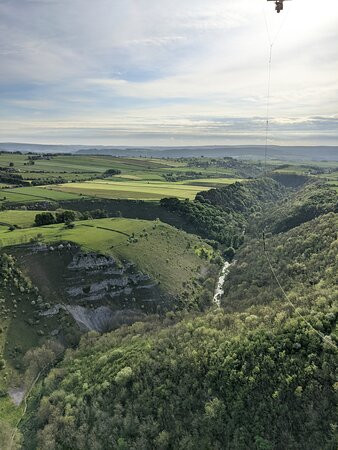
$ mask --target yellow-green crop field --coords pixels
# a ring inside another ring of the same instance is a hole
[[[230,178],[200,178],[202,179],[186,180],[182,181],[182,184],[187,185],[203,187],[203,186],[208,187],[220,187],[224,186],[238,182],[243,181],[242,179]],[[204,189],[199,189],[200,191]]]
[[[65,193],[75,194],[96,197],[112,199],[128,199],[151,200],[159,200],[165,197],[176,197],[182,199],[194,199],[197,193],[203,190],[208,190],[210,186],[195,186],[182,183],[164,182],[150,182],[129,181],[115,181],[99,180],[94,182],[69,183],[53,186],[51,189]]]

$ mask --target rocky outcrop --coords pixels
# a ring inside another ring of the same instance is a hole
[[[104,255],[100,255],[93,253],[84,253],[80,252],[74,256],[72,262],[67,266],[71,270],[76,270],[87,269],[91,270],[107,268],[108,267],[115,266],[116,262],[112,257]]]
[[[142,319],[145,315],[137,310],[125,309],[126,310],[113,311],[107,306],[101,306],[95,309],[86,308],[79,305],[65,305],[59,304],[46,311],[39,314],[42,316],[52,316],[57,314],[62,310],[67,311],[74,319],[82,331],[87,331],[94,330],[100,332],[106,332],[125,324],[129,324]]]
[[[120,296],[137,296],[137,292],[141,289],[146,289],[150,290],[156,287],[148,275],[136,270],[134,265],[126,262],[123,266],[110,256],[87,253],[77,252],[73,257],[72,261],[68,264],[68,268],[72,276],[65,279],[65,288],[69,302],[83,303],[84,307],[87,302],[94,302],[114,299]]]

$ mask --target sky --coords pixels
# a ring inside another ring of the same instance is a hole
[[[272,43],[270,99],[270,122],[269,143],[284,145],[338,145],[338,0],[294,0],[285,2],[284,11],[278,14],[274,11],[274,2],[259,0],[0,0],[0,141],[54,144],[115,145],[161,145],[165,146],[206,145],[264,144],[265,134],[269,50]]]

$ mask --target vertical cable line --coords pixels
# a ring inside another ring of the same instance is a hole
[[[268,63],[267,86],[266,109],[265,143],[264,162],[264,175],[267,176],[267,162],[269,142],[270,126],[270,108],[271,86],[271,73],[272,65],[273,47],[283,27],[288,16],[288,12],[285,16],[275,36],[271,40],[271,34],[264,8],[263,7],[264,18],[267,34],[269,44]],[[265,234],[264,230],[262,234],[263,246],[263,252],[273,277],[287,302],[291,305],[296,314],[303,320],[306,325],[320,337],[320,339],[327,343],[332,348],[337,351],[338,349],[334,342],[332,340],[330,336],[326,336],[315,328],[313,326],[299,311],[295,304],[290,299],[282,285],[272,264],[268,251],[265,239]]]
[[[282,285],[272,264],[266,247],[265,238],[263,232],[263,243],[264,253],[273,277],[287,302],[291,305],[295,312],[305,323],[311,329],[324,341],[335,350],[337,351],[338,349],[334,342],[332,340],[330,336],[327,336],[313,327],[311,323],[301,314],[294,303],[290,299],[288,295]]]
[[[265,10],[262,6],[264,18],[269,45],[268,61],[267,78],[267,84],[266,107],[265,146],[264,155],[264,175],[267,176],[267,163],[269,142],[270,126],[270,115],[271,81],[272,60],[273,52],[273,47],[287,19],[289,11],[286,13],[275,35],[272,37],[265,11]]]
[[[266,177],[267,175],[267,166],[268,146],[269,136],[270,114],[270,100],[271,78],[272,56],[273,43],[270,42],[269,52],[268,67],[267,88],[266,109],[266,119],[265,138],[265,142],[264,163],[264,173]]]

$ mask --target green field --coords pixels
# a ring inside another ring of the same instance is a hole
[[[21,188],[4,189],[0,191],[0,203],[15,202],[23,203],[30,202],[35,202],[47,200],[53,201],[64,200],[70,200],[79,198],[79,195],[45,188],[43,187],[25,187]]]
[[[202,167],[193,165],[189,160],[185,160],[127,157],[100,156],[100,155],[91,156],[81,155],[48,155],[46,158],[41,155],[31,155],[7,153],[0,153],[0,167],[7,168],[11,166],[16,173],[22,176],[25,181],[38,181],[41,185],[48,180],[51,182],[60,178],[67,181],[80,181],[98,178],[108,169],[116,169],[121,171],[121,174],[113,177],[113,179],[119,178],[133,180],[158,181],[165,181],[165,175],[169,173],[179,174],[184,176],[185,172],[195,173],[204,177],[221,177],[234,176],[235,172],[228,168],[209,166]],[[32,157],[37,159],[30,160]]]
[[[34,221],[36,214],[43,212],[38,210],[32,211],[10,210],[6,210],[4,211],[0,211],[0,224],[11,225],[16,225],[23,228],[28,227],[33,227]]]
[[[33,173],[39,173],[43,175],[43,172],[51,173],[55,176],[60,175],[64,176],[65,173],[71,173],[80,172],[89,174],[94,173],[101,173],[110,168],[115,168],[127,172],[134,171],[159,170],[176,167],[184,164],[173,161],[169,161],[158,159],[134,158],[117,158],[110,156],[106,156],[60,155],[50,155],[46,158],[39,157],[38,159],[35,159],[33,165],[29,165],[29,155],[22,154],[22,155],[10,153],[0,153],[0,167],[8,167],[11,163],[15,169],[19,170],[22,175]]]
[[[197,237],[178,230],[161,222],[131,219],[116,218],[112,219],[100,219],[76,222],[74,229],[66,229],[63,224],[29,228],[11,231],[0,229],[0,246],[4,247],[27,243],[35,239],[48,243],[64,241],[70,241],[76,243],[86,250],[110,254],[121,259],[133,261],[144,272],[161,282],[162,286],[169,292],[176,293],[181,291],[183,282],[192,279],[199,274],[199,268],[208,263],[199,257],[199,250],[203,247],[211,251],[210,247],[200,241]]]
[[[204,178],[200,179],[188,180],[182,181],[182,185],[187,185],[203,187],[203,186],[208,187],[220,187],[238,182],[243,181],[242,179],[230,178]],[[202,190],[204,189],[200,189],[198,190]]]
[[[182,199],[193,199],[199,191],[210,189],[206,186],[195,186],[181,183],[163,182],[157,182],[121,181],[114,181],[101,180],[94,182],[73,183],[53,186],[53,189],[64,193],[81,194],[88,196],[115,199],[119,198],[122,199],[159,200],[164,197],[176,197]]]

